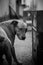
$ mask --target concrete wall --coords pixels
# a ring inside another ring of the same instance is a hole
[[[34,0],[34,2],[37,8],[35,9],[38,10],[43,10],[43,0]]]
[[[14,10],[16,13],[16,0],[10,0],[10,4],[11,6]]]
[[[30,6],[32,1],[34,0],[25,0],[25,4],[28,6]]]
[[[19,15],[23,16],[23,7],[21,5],[19,8]]]
[[[0,17],[2,17],[8,15],[9,15],[9,1],[10,1],[10,3],[11,7],[15,10],[13,11],[16,11],[16,0],[5,0],[0,0]]]
[[[6,20],[7,20],[11,17],[8,15],[10,15],[9,11],[10,13],[9,6],[9,5],[13,8],[16,13],[16,0],[0,0],[0,22]],[[11,10],[11,12],[12,12],[12,11]],[[14,15],[14,12],[13,13]]]
[[[2,17],[9,14],[9,6],[8,8],[9,4],[9,0],[0,0],[0,17]]]

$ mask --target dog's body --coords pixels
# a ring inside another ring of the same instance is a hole
[[[23,21],[19,22],[18,23],[19,19],[18,21],[14,20],[10,22],[8,22],[0,23],[0,38],[1,36],[0,43],[1,46],[0,47],[1,48],[4,50],[2,50],[2,54],[1,54],[1,50],[0,53],[1,55],[0,56],[1,57],[0,60],[2,59],[2,56],[4,53],[6,56],[6,58],[9,64],[10,65],[12,64],[12,55],[14,59],[18,64],[18,62],[15,55],[15,50],[13,46],[14,46],[15,35],[17,35],[20,40],[25,40],[25,34],[27,29],[27,25],[23,23],[20,23]],[[2,42],[1,39],[3,38],[4,38]],[[3,48],[3,47],[4,47],[5,48]],[[4,51],[6,52],[3,52]]]

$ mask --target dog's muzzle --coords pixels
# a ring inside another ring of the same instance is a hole
[[[22,37],[22,40],[25,40],[26,37]]]
[[[23,37],[22,40],[25,40],[25,37]]]

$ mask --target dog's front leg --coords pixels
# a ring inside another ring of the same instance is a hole
[[[16,57],[15,50],[13,46],[12,46],[11,50],[13,58],[14,58],[14,61],[18,63],[18,61]]]
[[[14,60],[17,64],[18,65],[22,65],[22,63],[19,63],[16,57],[15,50],[16,49],[12,46],[11,50],[13,58],[14,58]]]
[[[11,47],[10,42],[9,44],[8,40],[6,40],[5,43],[4,47],[5,53],[6,58],[8,62],[8,65],[12,65],[12,58]]]

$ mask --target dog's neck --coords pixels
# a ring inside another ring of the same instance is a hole
[[[11,24],[7,23],[9,24],[4,23],[6,24],[1,24],[2,29],[3,28],[6,33],[8,37],[11,41],[12,45],[14,45],[15,35],[16,34],[15,31],[14,27],[15,29],[14,25],[10,23]]]
[[[10,27],[8,27],[10,31],[11,36],[10,34],[10,37],[8,34],[10,41],[11,39],[12,45],[14,45],[15,37],[16,34],[15,27],[13,24],[7,25]]]
[[[16,35],[15,28],[13,24],[11,24],[10,26],[9,24],[10,35],[11,33],[10,37],[8,34],[10,41],[11,39],[12,45],[14,45],[15,35]]]

